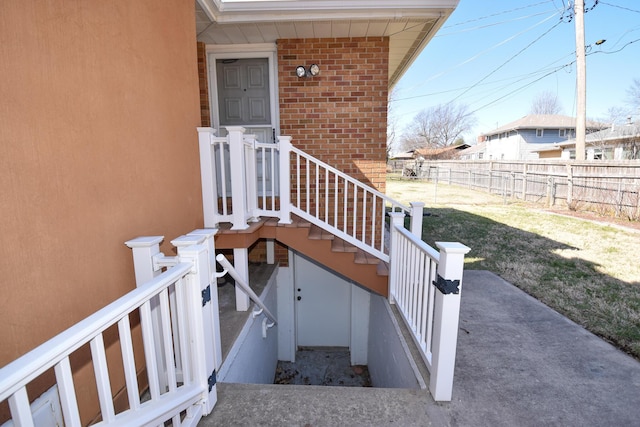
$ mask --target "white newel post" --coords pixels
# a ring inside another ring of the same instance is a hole
[[[240,277],[247,283],[249,283],[248,260],[248,249],[244,248],[233,248],[233,265]],[[250,304],[250,297],[242,290],[240,286],[235,286],[236,306],[236,311],[248,311]]]
[[[245,221],[249,220],[254,222],[258,220],[257,209],[257,158],[255,146],[256,144],[256,139],[255,135],[243,135],[243,145],[245,166],[245,197],[247,213],[245,216]]]
[[[247,204],[245,193],[246,185],[246,170],[244,142],[244,136],[245,128],[238,126],[227,126],[229,144],[231,169],[229,172],[231,176],[232,208],[233,225],[231,230],[243,230],[249,227],[246,220]]]
[[[454,242],[436,242],[436,246],[440,249],[440,256],[437,273],[434,310],[434,323],[432,347],[432,368],[430,374],[430,382],[429,389],[435,401],[450,401],[452,397],[453,380],[458,332],[460,305],[460,296],[464,263],[464,255],[471,250],[467,246]]]
[[[280,218],[279,223],[284,224],[291,224],[290,200],[290,196],[291,182],[290,184],[291,175],[290,164],[291,140],[291,136],[278,136],[279,150],[279,182],[280,186],[279,190],[280,204]]]
[[[404,222],[405,214],[402,212],[390,212],[390,244],[389,253],[390,257],[389,268],[389,300],[391,304],[395,304],[395,297],[397,289],[398,263],[398,248],[396,227],[404,227]]]
[[[211,141],[215,135],[215,129],[208,127],[198,127],[200,159],[201,180],[203,201],[204,223],[205,227],[215,227],[217,224],[217,214],[218,216],[217,201],[218,197],[217,192],[216,174],[214,167],[215,162],[214,147]]]
[[[213,318],[213,312],[219,310],[205,296],[217,292],[217,288],[211,290],[208,248],[205,244],[182,246],[190,240],[205,239],[199,236],[184,236],[175,240],[180,261],[193,263],[192,271],[186,276],[187,300],[190,330],[193,335],[190,340],[192,355],[191,365],[195,381],[205,390],[202,395],[203,415],[210,414],[217,400],[216,379],[217,374],[214,337],[219,334],[219,330],[215,330]]]
[[[215,241],[214,237],[218,230],[219,229],[197,229],[187,234],[187,236],[204,236],[205,239],[203,243],[208,248],[209,262],[209,268],[211,275],[210,281],[211,291],[211,304],[213,308],[213,327],[215,332],[214,339],[214,345],[216,361],[216,370],[219,370],[222,363],[222,353],[220,337],[220,325],[219,312],[218,310],[219,304],[217,288],[217,278],[214,273],[216,272],[216,266]]]
[[[167,378],[165,374],[165,362],[163,346],[161,316],[158,297],[154,297],[150,302],[151,312],[151,325],[146,325],[147,319],[141,315],[141,322],[143,330],[151,328],[153,336],[153,341],[155,345],[153,349],[148,349],[145,347],[151,343],[144,342],[146,355],[155,354],[155,358],[147,358],[147,369],[156,372],[158,375],[150,375],[150,392],[155,393],[164,392],[168,386]],[[154,265],[154,258],[163,255],[160,251],[160,243],[164,240],[164,236],[143,236],[124,242],[128,247],[132,249],[136,286],[140,286],[162,273],[162,270]],[[152,380],[158,378],[158,383]]]
[[[411,210],[411,216],[410,231],[422,241],[422,236],[423,216],[425,203],[421,202],[410,202]]]

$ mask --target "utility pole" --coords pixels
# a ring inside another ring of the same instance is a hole
[[[584,25],[584,0],[574,0],[574,7],[575,26],[576,42],[576,74],[577,96],[576,139],[576,160],[581,161],[585,161],[585,153],[586,149],[585,145],[586,131],[586,59]]]

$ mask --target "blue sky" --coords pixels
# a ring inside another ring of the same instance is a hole
[[[466,142],[474,142],[477,135],[516,120],[528,114],[535,97],[544,91],[556,94],[566,116],[576,114],[575,33],[575,22],[566,10],[567,0],[507,0],[498,1],[460,0],[458,7],[396,86],[397,92],[392,107],[401,131],[420,110],[440,104],[451,102],[466,104],[476,117],[477,124],[471,133],[465,136]],[[628,89],[635,78],[640,78],[640,0],[585,0],[585,42],[587,53],[587,119],[605,119],[609,107],[625,107]],[[640,111],[636,111],[633,119],[640,119]],[[606,39],[605,43],[596,46],[596,41]]]

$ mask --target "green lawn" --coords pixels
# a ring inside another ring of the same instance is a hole
[[[426,182],[388,180],[386,194],[402,202],[421,201],[426,203],[422,238],[431,245],[436,241],[459,241],[473,249],[466,257],[465,268],[490,270],[574,321],[640,359],[640,232],[614,225],[546,212],[538,206],[516,202],[459,187],[439,184],[437,188]]]

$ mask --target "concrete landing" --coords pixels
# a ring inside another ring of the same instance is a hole
[[[427,390],[419,390],[302,386],[218,384],[218,403],[213,413],[201,421],[200,426],[234,425],[289,426],[476,426],[640,426],[640,363],[495,275],[486,271],[466,271],[463,281],[461,316],[452,402],[435,403]]]
[[[199,426],[365,426],[395,425],[400,426],[437,426],[442,424],[431,422],[427,412],[429,408],[424,404],[427,392],[423,390],[388,389],[341,387],[330,387],[306,385],[274,385],[232,384],[220,383],[218,387],[218,403],[212,414],[200,422]]]
[[[340,347],[311,347],[299,349],[296,353],[295,362],[289,362],[279,361],[276,370],[274,384],[285,385],[308,385],[331,386],[360,387],[371,387],[371,380],[367,365],[351,365],[349,349]]]

